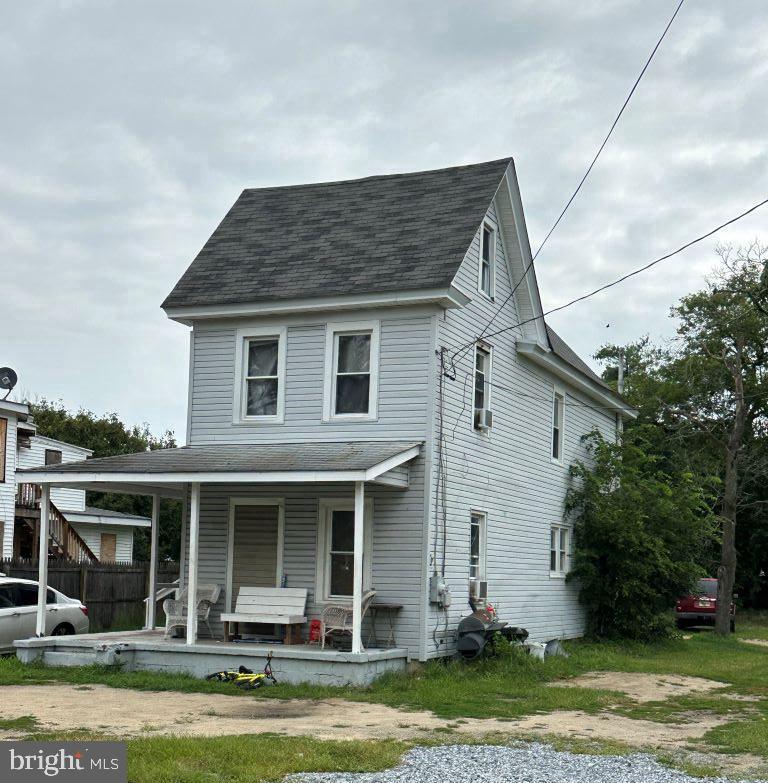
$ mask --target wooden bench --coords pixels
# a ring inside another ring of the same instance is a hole
[[[275,588],[243,586],[239,589],[234,612],[221,614],[221,619],[224,625],[224,637],[227,642],[232,640],[233,636],[239,633],[239,623],[280,625],[285,627],[284,644],[301,644],[303,640],[301,628],[306,622],[305,610],[308,590],[296,588]]]

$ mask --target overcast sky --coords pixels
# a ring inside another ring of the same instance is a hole
[[[185,437],[188,331],[167,319],[158,306],[243,188],[320,181],[432,168],[515,156],[532,244],[536,248],[583,172],[678,0],[505,0],[501,2],[202,2],[36,1],[4,4],[0,10],[0,264],[2,301],[0,362],[18,370],[20,395],[63,400],[68,407],[117,412],[128,423],[148,422],[156,433],[171,427],[181,442]],[[545,308],[554,306],[678,246],[768,195],[768,18],[764,0],[687,0],[584,190],[536,262]],[[553,325],[586,358],[602,343],[671,335],[669,308],[679,296],[700,286],[714,259],[712,239],[620,287],[552,318]],[[721,240],[737,243],[768,236],[768,209],[722,233]]]

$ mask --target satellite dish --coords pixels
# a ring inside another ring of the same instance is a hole
[[[9,367],[0,367],[0,389],[11,391],[15,386],[18,379],[16,372]]]

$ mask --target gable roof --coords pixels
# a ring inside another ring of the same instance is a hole
[[[319,296],[393,292],[446,287],[450,285],[512,158],[424,172],[370,177],[348,181],[244,190],[162,305],[166,308],[217,305],[230,305]]]

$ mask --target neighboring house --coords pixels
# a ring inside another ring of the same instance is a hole
[[[190,584],[217,583],[225,589],[211,616],[215,634],[222,632],[218,616],[234,607],[239,586],[288,586],[308,589],[307,617],[318,618],[327,604],[346,603],[355,613],[352,650],[370,663],[360,616],[362,589],[374,587],[377,601],[395,605],[394,630],[401,658],[424,660],[455,651],[457,622],[470,611],[469,597],[487,598],[510,624],[526,627],[536,640],[580,636],[585,626],[576,586],[566,582],[573,537],[563,509],[572,461],[587,457],[581,437],[595,429],[616,438],[623,419],[636,415],[544,322],[531,253],[513,161],[503,160],[442,170],[331,183],[245,190],[162,305],[170,318],[191,327],[187,447],[40,469],[28,477],[52,486],[119,485],[125,490],[189,499],[182,575]],[[186,641],[194,646],[197,631],[191,626]]]
[[[3,401],[0,405],[0,464],[5,469],[0,469],[0,554],[2,558],[38,558],[40,502],[40,487],[32,482],[26,482],[17,474],[19,470],[85,460],[92,454],[91,450],[39,435],[25,404]],[[85,506],[86,494],[84,489],[64,487],[52,490],[50,497],[51,508],[56,521],[51,527],[49,549],[50,555],[85,561],[130,562],[133,558],[134,530],[151,525],[150,519]]]

